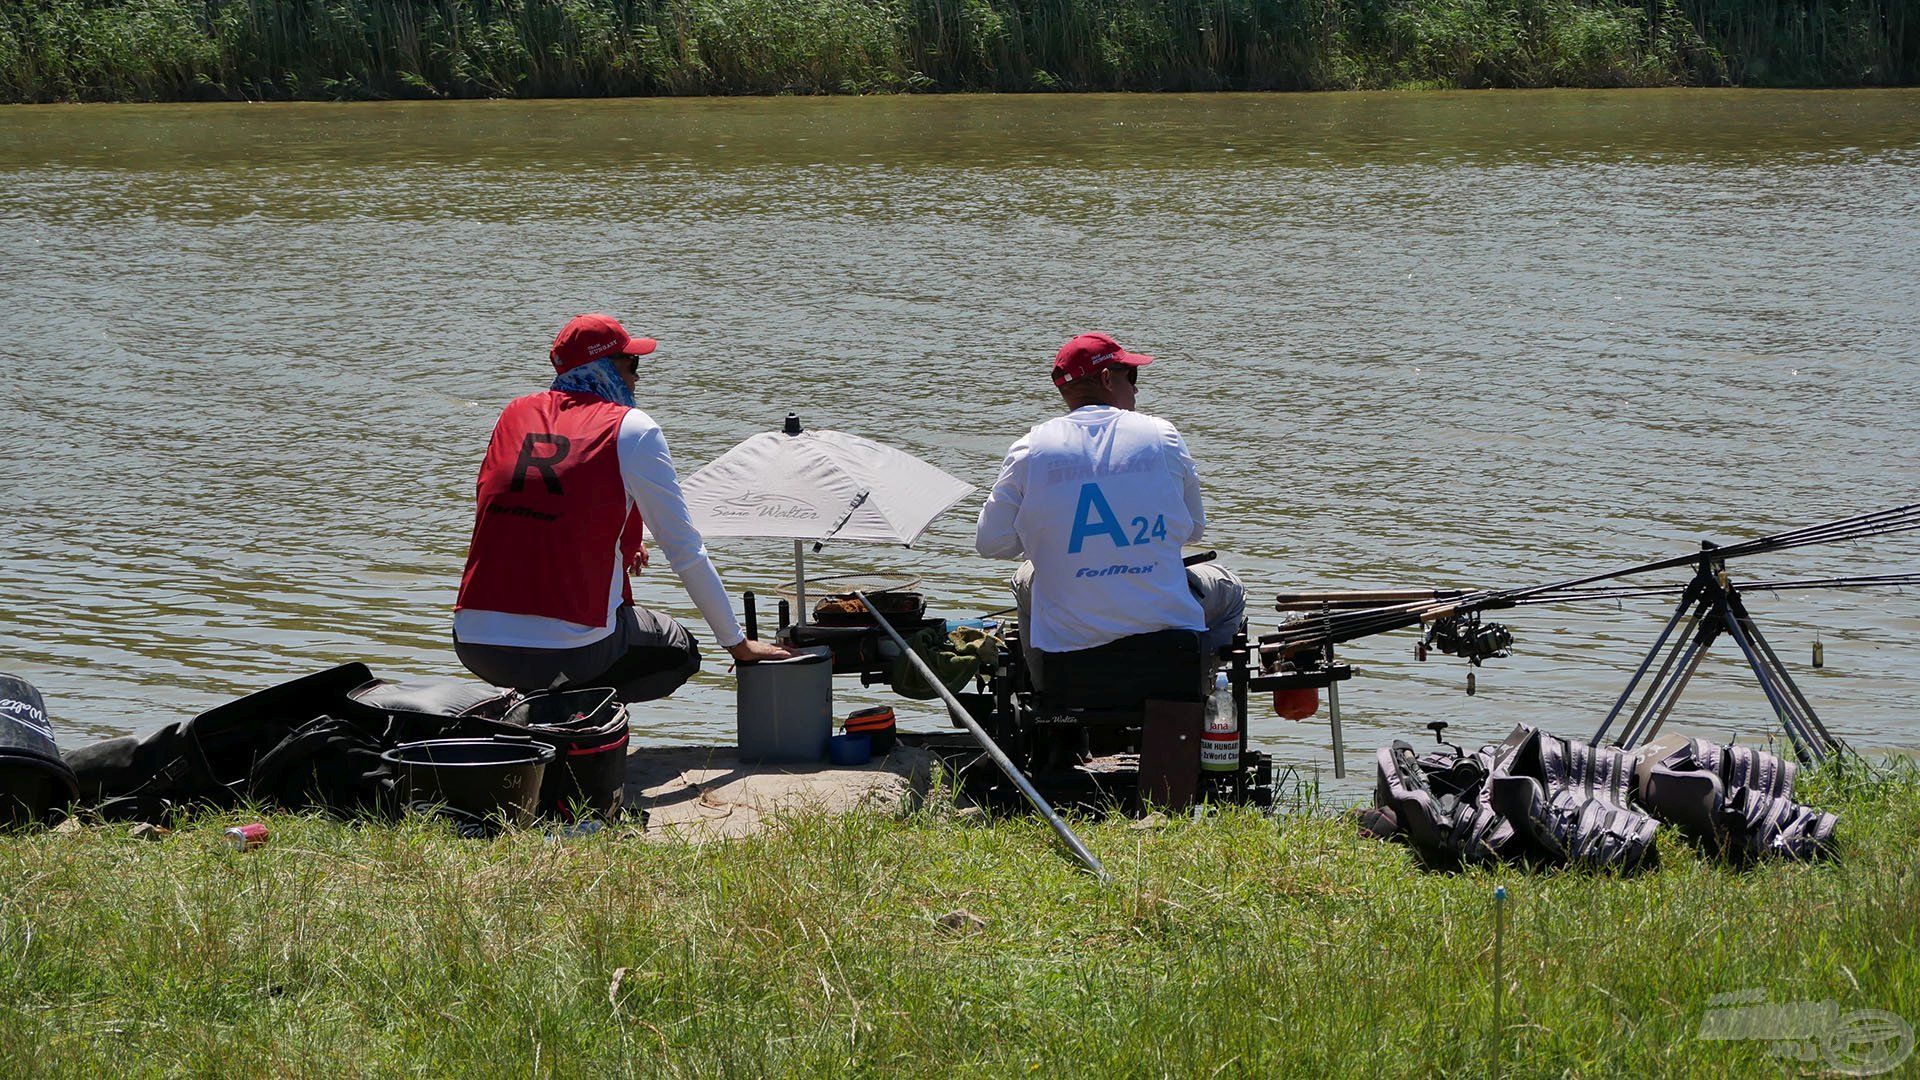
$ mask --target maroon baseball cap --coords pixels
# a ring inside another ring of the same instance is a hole
[[[575,317],[567,323],[555,338],[550,354],[550,359],[557,372],[562,373],[596,360],[617,354],[641,356],[651,353],[658,344],[653,338],[632,338],[617,320],[603,314],[588,314]]]
[[[1148,364],[1154,359],[1150,356],[1126,352],[1108,335],[1101,333],[1087,333],[1072,338],[1058,350],[1052,369],[1052,378],[1057,387],[1089,377],[1109,363],[1138,368]]]

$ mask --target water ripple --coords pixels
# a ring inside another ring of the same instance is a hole
[[[642,395],[687,471],[796,409],[812,424],[881,437],[985,487],[1012,437],[1053,413],[1045,361],[1066,334],[1097,325],[1163,358],[1142,381],[1142,405],[1179,423],[1201,463],[1216,546],[1261,595],[1292,587],[1530,584],[1905,500],[1919,490],[1920,218],[1920,94],[1490,94],[15,109],[0,115],[0,590],[0,661],[41,685],[68,741],[166,723],[282,677],[353,658],[389,675],[458,674],[445,627],[470,525],[473,472],[497,408],[541,384],[545,342],[569,314],[607,308],[662,340]],[[1483,670],[1470,700],[1457,664],[1414,661],[1404,634],[1353,647],[1364,672],[1345,696],[1356,766],[1373,743],[1439,718],[1480,739],[1522,719],[1582,732],[1603,712],[1660,622],[1656,601],[1519,612],[1520,656]],[[1920,747],[1920,596],[1791,593],[1751,601],[1836,731],[1869,747]],[[830,546],[823,568],[913,572],[955,612],[1003,607],[1005,568],[973,557],[966,512],[943,518],[915,550]],[[1703,668],[1681,719],[1708,731],[1764,739],[1766,710],[1729,656]],[[650,738],[724,738],[732,685],[713,662],[690,689],[639,715]],[[1920,544],[1904,541],[1766,559],[1758,575],[1912,569]],[[789,565],[779,542],[725,542],[715,555],[731,587],[773,588]],[[1325,728],[1264,718],[1253,734],[1290,760],[1326,762]],[[694,618],[668,573],[638,582],[640,600]],[[1829,661],[1818,673],[1798,663],[1819,633]],[[879,702],[878,692],[841,686],[842,705]]]

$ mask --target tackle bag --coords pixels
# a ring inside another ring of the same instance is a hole
[[[293,729],[258,760],[247,778],[247,795],[256,802],[299,810],[319,810],[343,817],[363,816],[392,817],[401,810],[396,793],[396,769],[381,758],[386,751],[405,742],[469,736],[488,712],[503,712],[512,695],[480,684],[455,681],[390,682],[373,678],[369,677],[340,690],[324,711]]]
[[[426,738],[529,738],[556,751],[541,783],[535,813],[568,821],[586,815],[615,818],[626,797],[626,745],[631,734],[625,710],[611,688],[569,688],[516,696],[473,682],[370,682],[350,692],[344,718],[373,740],[357,740],[336,725],[313,733],[320,747],[348,757],[349,765],[337,765],[321,757],[314,767],[343,770],[351,783],[352,761],[362,761],[373,745],[381,751]],[[382,784],[393,777],[386,770],[379,773]]]
[[[610,689],[548,691],[523,696],[477,683],[452,680],[394,682],[376,679],[363,663],[349,663],[270,687],[142,736],[106,740],[69,754],[80,799],[105,818],[161,821],[185,804],[231,806],[243,799],[294,810],[317,809],[343,817],[397,814],[394,768],[380,756],[401,743],[437,738],[528,737],[555,747],[557,758],[542,784],[539,813],[570,819],[577,809],[610,817],[620,811],[624,793],[627,717]]]

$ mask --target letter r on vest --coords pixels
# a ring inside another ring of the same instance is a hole
[[[570,441],[566,436],[553,433],[528,432],[525,436],[518,456],[509,490],[515,492],[523,491],[529,469],[539,472],[548,494],[559,495],[564,491],[553,466],[566,458],[570,449]],[[543,444],[553,449],[550,454],[543,455],[536,451]]]

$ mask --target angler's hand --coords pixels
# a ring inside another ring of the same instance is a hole
[[[765,642],[749,639],[745,639],[727,649],[731,657],[738,663],[748,663],[786,659],[800,654],[783,647]]]

